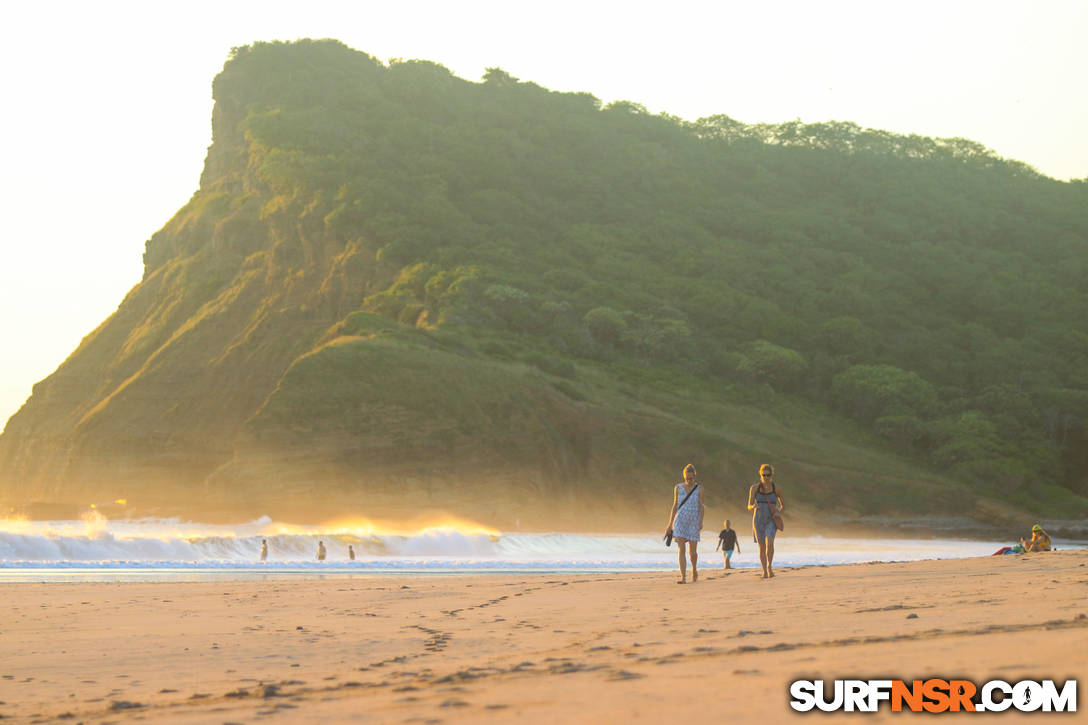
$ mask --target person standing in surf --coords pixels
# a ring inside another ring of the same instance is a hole
[[[690,558],[692,573],[692,582],[698,582],[697,564],[698,560],[697,547],[700,537],[705,509],[701,488],[695,480],[696,474],[695,467],[688,463],[683,470],[684,481],[674,486],[674,496],[666,531],[671,533],[678,546],[678,556],[681,578],[677,583],[682,584],[686,583],[686,562]]]
[[[770,464],[762,464],[759,471],[760,482],[750,487],[747,509],[753,511],[753,530],[754,538],[759,547],[760,562],[763,568],[762,578],[767,579],[775,576],[773,571],[774,541],[777,530],[775,515],[784,511],[784,502],[773,480],[774,470]]]

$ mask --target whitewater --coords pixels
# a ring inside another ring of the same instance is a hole
[[[503,532],[454,519],[410,530],[380,529],[367,522],[307,527],[276,522],[266,517],[242,524],[214,525],[165,519],[109,520],[99,516],[77,521],[0,520],[0,581],[87,581],[228,579],[241,580],[286,577],[335,577],[398,573],[519,572],[599,572],[667,570],[676,567],[676,548],[665,548],[659,533],[625,534]],[[832,565],[878,561],[904,561],[989,555],[1008,542],[943,539],[840,538],[809,536],[780,538],[776,544],[776,563],[779,567]],[[743,528],[738,530],[741,552],[733,557],[733,565],[742,568],[758,566],[757,549]],[[721,555],[712,551],[718,533],[704,530],[700,554],[703,567],[721,566]],[[328,549],[327,561],[315,561],[319,540]],[[259,561],[262,539],[268,541],[268,561]],[[1083,547],[1081,542],[1055,542],[1060,547]],[[348,559],[348,546],[355,548],[355,561]]]

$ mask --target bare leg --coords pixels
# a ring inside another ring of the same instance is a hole
[[[692,582],[698,582],[698,574],[697,565],[698,559],[697,546],[698,542],[694,541],[689,541],[689,552],[692,569]]]
[[[679,568],[681,573],[681,580],[677,583],[686,583],[686,551],[687,540],[677,539]]]
[[[723,559],[724,561],[723,565],[723,569],[726,570],[730,569],[730,566],[729,559],[725,552],[723,552]]]
[[[759,541],[759,554],[760,560],[763,570],[763,578],[768,578],[768,558],[767,556],[768,540],[763,539]]]
[[[773,564],[774,550],[774,539],[769,537],[766,541],[766,547],[767,553],[766,557],[767,561],[766,565],[766,569],[768,577],[773,577],[774,575],[772,564]]]

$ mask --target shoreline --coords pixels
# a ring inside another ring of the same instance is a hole
[[[40,720],[191,723],[268,721],[275,722],[585,722],[605,717],[641,722],[681,716],[702,719],[726,714],[739,722],[791,720],[787,685],[794,679],[963,677],[974,681],[1073,678],[1083,674],[1083,653],[1088,645],[1088,549],[1031,555],[781,568],[775,580],[761,580],[753,570],[703,566],[701,582],[677,587],[675,572],[502,574],[414,577],[401,574],[351,579],[180,583],[4,583],[10,615],[0,630],[0,714],[17,722]],[[879,722],[897,715],[884,711],[865,717]]]
[[[550,535],[520,534],[480,536],[447,531],[438,537],[372,537],[355,561],[343,554],[348,543],[362,544],[356,537],[325,533],[278,537],[273,544],[273,556],[263,562],[256,558],[255,541],[261,540],[253,535],[161,540],[154,529],[101,538],[43,533],[11,540],[0,538],[0,547],[10,558],[0,560],[0,583],[37,582],[246,582],[370,578],[386,576],[525,576],[660,573],[676,570],[677,548],[666,548],[653,534],[608,534]],[[775,560],[779,568],[952,560],[990,555],[1010,542],[967,538],[913,539],[805,536],[792,535],[780,542]],[[741,551],[731,562],[737,570],[758,570],[757,546],[740,536]],[[319,536],[329,542],[333,555],[326,561],[315,561],[304,553]],[[721,554],[710,547],[715,541],[705,531],[699,559],[712,567],[721,565]],[[1055,539],[1055,551],[1088,549],[1088,541]],[[164,549],[173,552],[173,558],[160,558]],[[56,555],[82,558],[48,558]]]
[[[846,538],[924,538],[1003,539],[1017,532],[1029,530],[1033,523],[1040,523],[1050,534],[1063,538],[1088,540],[1088,520],[1045,517],[1028,513],[982,518],[966,516],[918,515],[867,515],[845,516],[814,511],[794,506],[786,520],[790,535],[810,536],[825,535]],[[194,518],[178,511],[154,510],[138,513],[104,506],[95,510],[111,523],[130,524],[145,521],[175,521],[184,526],[188,525],[217,527],[250,526],[264,517],[274,523],[318,530],[325,528],[343,529],[342,516],[323,517],[303,516],[289,519],[260,514],[215,514]],[[433,522],[452,520],[509,534],[588,533],[605,535],[628,534],[636,530],[648,520],[646,515],[620,517],[610,521],[596,521],[593,526],[570,527],[570,517],[562,517],[553,528],[529,523],[504,529],[499,523],[473,522],[438,509],[428,510],[395,524],[374,520],[378,524],[389,524],[394,529],[426,528]],[[21,514],[17,520],[32,523],[81,522],[90,509],[64,504],[48,511],[59,515],[51,518],[42,512],[34,515]],[[730,517],[738,531],[750,528],[751,514],[745,511],[736,511]],[[653,528],[652,533],[659,537],[661,533]],[[11,505],[12,511],[20,510],[19,506]]]

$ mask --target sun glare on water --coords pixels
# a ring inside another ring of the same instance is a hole
[[[440,515],[407,521],[395,521],[355,517],[342,518],[317,525],[307,525],[273,521],[265,517],[250,522],[227,525],[206,524],[197,522],[183,522],[173,519],[111,519],[96,505],[83,512],[79,520],[61,521],[37,521],[18,516],[0,519],[0,533],[52,537],[82,537],[90,539],[109,537],[119,540],[137,539],[184,540],[190,541],[213,538],[232,539],[236,538],[285,536],[374,537],[390,536],[413,537],[431,534],[458,534],[469,537],[484,536],[496,539],[501,535],[500,531],[475,522],[449,515]]]
[[[449,515],[438,515],[433,517],[407,522],[396,522],[377,520],[361,517],[337,519],[318,526],[306,526],[272,522],[262,529],[261,535],[281,535],[378,536],[418,536],[433,533],[456,533],[468,536],[484,536],[495,537],[502,535],[500,531],[474,522]]]

